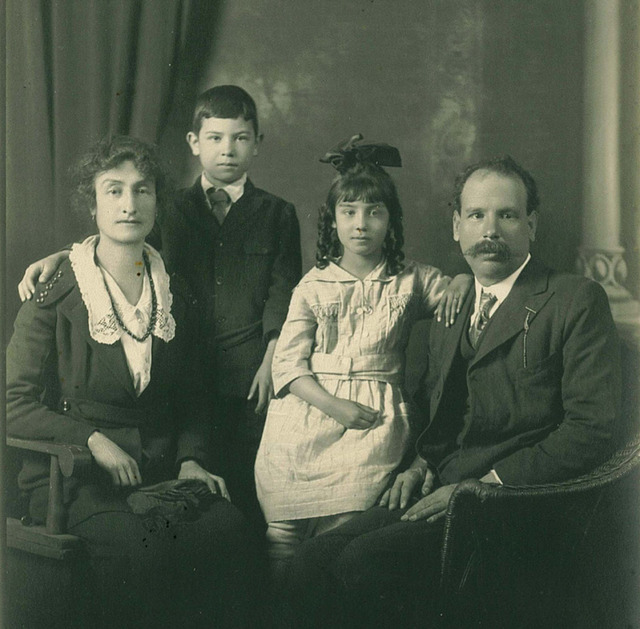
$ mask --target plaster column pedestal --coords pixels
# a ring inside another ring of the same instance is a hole
[[[580,273],[601,283],[608,294],[614,319],[622,328],[630,326],[636,336],[640,335],[640,305],[625,287],[627,271],[623,248],[620,243],[620,174],[619,161],[620,45],[619,0],[588,0],[585,4],[585,30],[584,195],[583,240],[578,255],[577,266]]]

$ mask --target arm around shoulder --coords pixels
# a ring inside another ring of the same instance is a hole
[[[23,277],[18,286],[18,290],[21,301],[26,301],[32,298],[37,282],[46,283],[52,278],[59,267],[69,256],[70,249],[65,248],[33,263],[27,267]]]

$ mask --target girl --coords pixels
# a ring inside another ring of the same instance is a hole
[[[94,220],[97,233],[74,247],[50,283],[38,287],[35,299],[22,304],[7,352],[7,432],[10,436],[88,446],[95,464],[89,475],[64,480],[68,531],[85,540],[97,589],[93,598],[96,625],[108,627],[215,626],[250,626],[251,586],[255,581],[254,554],[246,523],[238,510],[229,502],[224,480],[203,468],[208,441],[208,414],[193,357],[200,340],[192,299],[176,276],[169,277],[158,253],[144,242],[158,214],[169,205],[170,192],[153,148],[126,135],[102,140],[82,158],[75,173],[75,203]],[[18,481],[28,496],[31,517],[38,522],[44,520],[48,493],[48,461],[32,456],[25,459]],[[177,475],[181,482],[159,484]]]
[[[403,263],[402,210],[393,180],[380,166],[401,166],[398,150],[387,145],[358,145],[359,134],[321,160],[332,163],[339,171],[320,214],[316,267],[305,275],[294,292],[285,325],[277,343],[273,364],[274,399],[271,403],[256,463],[257,493],[268,524],[267,537],[270,558],[277,571],[291,557],[297,543],[335,527],[374,504],[411,444],[413,416],[402,385],[405,353],[412,325],[418,320],[433,315],[450,281],[436,268],[412,262]],[[458,300],[470,288],[470,278],[459,279]]]

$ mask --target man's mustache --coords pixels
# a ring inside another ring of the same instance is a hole
[[[484,254],[492,254],[496,256],[498,261],[505,261],[509,259],[511,255],[511,251],[507,244],[500,241],[488,240],[483,240],[476,243],[464,251],[464,255],[474,257]]]

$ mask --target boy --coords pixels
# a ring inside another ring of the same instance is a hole
[[[264,526],[255,494],[253,467],[264,423],[265,411],[272,393],[271,362],[279,331],[286,317],[290,296],[301,275],[299,227],[293,205],[253,185],[246,175],[262,140],[255,103],[249,94],[238,86],[225,85],[208,89],[197,99],[192,128],[187,135],[187,142],[202,166],[202,173],[191,187],[178,191],[174,208],[163,216],[150,240],[151,244],[161,248],[167,268],[188,280],[201,311],[204,324],[202,341],[207,358],[202,365],[211,384],[211,400],[215,415],[211,454],[227,483],[233,501],[256,524]],[[34,280],[47,281],[47,271],[60,260],[52,256],[29,267],[19,289],[23,299],[32,297]]]

